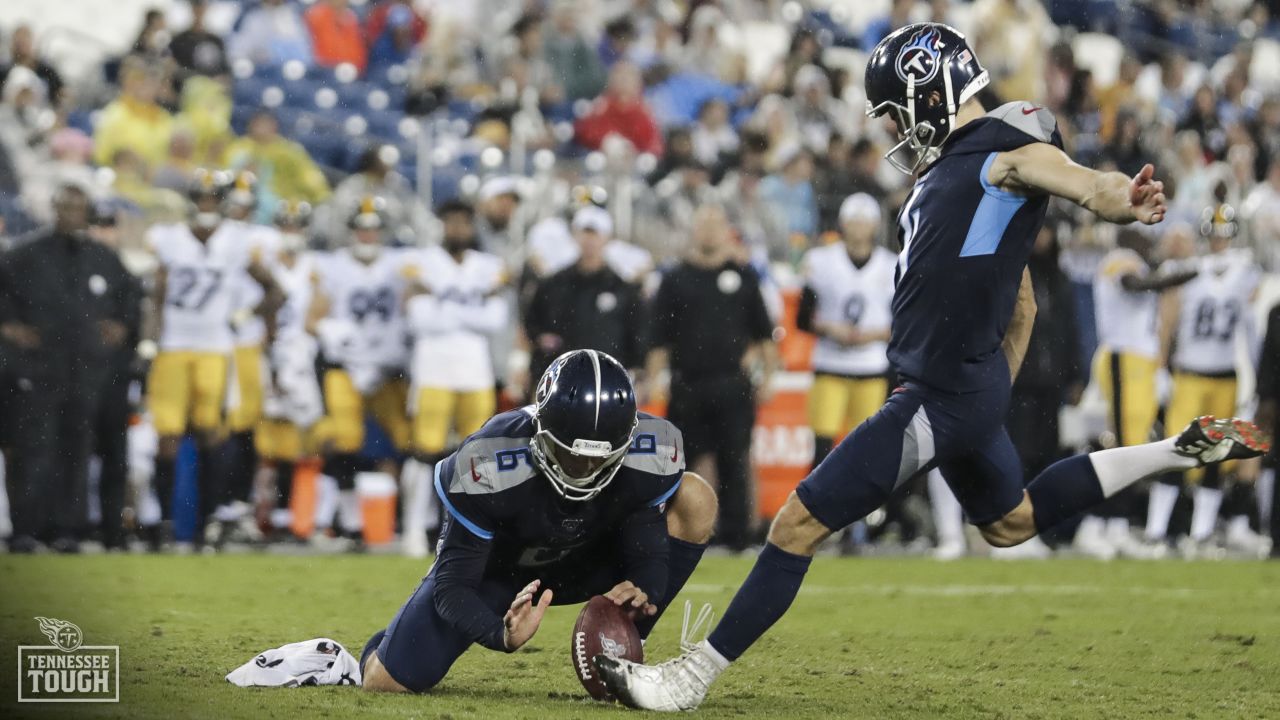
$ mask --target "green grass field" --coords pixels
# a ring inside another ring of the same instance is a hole
[[[920,559],[818,559],[792,612],[721,680],[697,716],[709,718],[1280,718],[1280,563],[1138,564],[1059,560],[1046,563],[1003,563],[979,560],[942,564]],[[120,705],[17,705],[14,670],[0,672],[0,717],[7,718],[532,718],[632,717],[625,710],[588,701],[569,665],[569,633],[577,608],[554,608],[532,645],[511,657],[480,649],[469,652],[432,694],[410,697],[373,696],[354,688],[239,689],[223,681],[224,674],[266,647],[327,635],[357,653],[373,630],[385,624],[425,571],[426,564],[392,557],[51,557],[0,557],[0,653],[9,654],[0,667],[15,668],[17,644],[46,644],[32,616],[41,615],[71,620],[83,628],[86,644],[119,644],[123,668]],[[743,559],[707,559],[683,596],[723,609],[751,563]],[[659,626],[648,648],[651,659],[668,657],[676,649],[681,613],[676,607]]]

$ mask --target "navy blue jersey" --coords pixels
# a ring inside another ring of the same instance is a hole
[[[675,493],[683,475],[685,463],[682,435],[669,421],[640,412],[633,446],[608,488],[589,501],[564,500],[535,467],[529,445],[534,433],[532,406],[496,415],[464,442],[457,452],[436,466],[435,488],[448,513],[452,531],[463,528],[489,545],[484,577],[572,577],[603,556],[620,556],[617,537],[627,518],[647,509],[659,514],[663,504]]]
[[[1016,195],[989,184],[986,173],[997,154],[1042,141],[1063,147],[1054,117],[1046,110],[1024,102],[1009,103],[957,129],[943,144],[940,156],[918,179],[898,215],[900,250],[888,357],[901,375],[944,391],[970,392],[1011,382],[1002,344],[1013,311],[1024,268],[1048,207],[1048,195]]]

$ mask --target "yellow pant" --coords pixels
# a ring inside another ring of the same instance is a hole
[[[391,380],[384,383],[368,397],[362,396],[356,389],[348,373],[340,369],[329,369],[324,374],[322,387],[327,414],[322,423],[324,440],[336,451],[342,453],[356,453],[363,447],[365,433],[364,420],[366,407],[378,424],[385,430],[398,451],[404,451],[409,447],[410,425],[406,411],[408,384],[402,379]]]
[[[1095,356],[1093,371],[1108,406],[1109,426],[1116,435],[1117,445],[1126,446],[1142,444],[1147,442],[1158,411],[1158,400],[1156,396],[1156,374],[1159,366],[1155,359],[1129,353],[1114,353],[1105,348],[1100,348]]]
[[[417,395],[412,435],[414,451],[430,454],[438,454],[445,450],[450,429],[454,427],[462,438],[478,431],[496,410],[496,395],[493,389],[462,392],[439,388],[420,388]]]
[[[888,382],[883,377],[853,378],[817,373],[808,398],[808,410],[810,422],[815,436],[829,438],[837,437],[855,428],[881,408],[887,398]]]
[[[265,419],[258,423],[255,432],[255,446],[259,455],[265,460],[297,461],[309,452],[305,435],[301,428],[286,420]]]
[[[222,410],[227,378],[228,359],[226,355],[219,353],[184,351],[162,351],[153,361],[149,370],[147,402],[156,431],[161,436],[179,436],[187,431],[188,425],[200,431],[218,430],[222,421]]]
[[[1237,380],[1233,377],[1210,377],[1184,372],[1175,372],[1173,376],[1173,387],[1169,405],[1166,411],[1166,434],[1177,435],[1195,418],[1204,415],[1212,415],[1218,417],[1232,417],[1235,413],[1237,394]],[[1187,471],[1186,477],[1189,481],[1198,482],[1204,473],[1203,467]],[[1220,470],[1223,474],[1230,473],[1236,462],[1228,462]]]
[[[262,347],[257,346],[243,346],[235,348],[233,356],[237,388],[239,399],[238,405],[227,412],[228,427],[233,432],[247,432],[253,430],[261,418],[262,414],[264,390],[262,373],[263,359]]]

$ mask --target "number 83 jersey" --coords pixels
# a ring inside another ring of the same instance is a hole
[[[1200,258],[1197,265],[1199,275],[1182,287],[1176,343],[1172,365],[1177,370],[1206,375],[1218,375],[1232,372],[1235,367],[1235,337],[1244,326],[1251,307],[1250,301],[1259,281],[1259,272],[1247,251],[1230,250]]]
[[[251,261],[250,247],[242,236],[238,223],[222,222],[204,243],[200,242],[185,224],[156,225],[147,232],[146,240],[165,272],[165,294],[162,312],[160,350],[181,350],[205,352],[226,352],[232,349],[233,337],[230,321],[236,309],[234,287],[236,279],[246,271]]]

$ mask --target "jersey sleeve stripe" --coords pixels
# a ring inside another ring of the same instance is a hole
[[[493,532],[485,530],[462,515],[450,501],[441,483],[441,468],[444,463],[436,463],[434,474],[434,485],[436,493],[451,516],[476,536],[484,540],[492,540],[494,536]]]
[[[673,485],[673,486],[649,504],[650,507],[657,507],[668,501],[680,487],[683,481],[683,474]]]
[[[959,257],[990,255],[995,253],[1014,216],[1027,199],[1000,189],[989,183],[987,179],[988,170],[997,153],[992,152],[988,157],[981,169],[979,178],[985,192],[973,217],[963,244]]]

